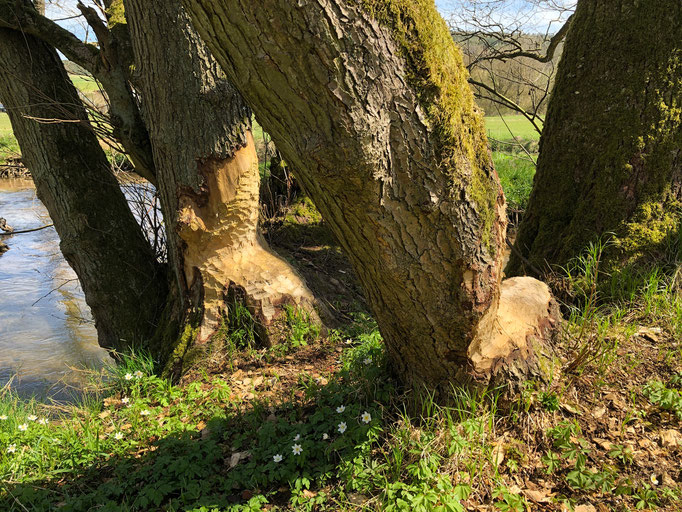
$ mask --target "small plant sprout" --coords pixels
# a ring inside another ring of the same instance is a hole
[[[29,415],[28,417],[27,415],[27,420],[32,422],[37,420],[39,418],[35,415]]]
[[[346,406],[342,405],[336,408],[336,412],[340,414],[344,412],[345,411],[345,407]]]
[[[142,378],[145,375],[139,370],[138,370],[133,373],[134,377],[138,379]]]
[[[322,436],[322,440],[327,440],[329,439],[329,435],[327,433],[323,433]]]
[[[133,375],[130,373],[126,373],[124,377],[125,380],[128,381],[132,380],[133,379]]]
[[[297,434],[294,438],[293,440],[295,441],[299,441],[301,437],[300,434]]]
[[[273,456],[273,461],[276,463],[278,463],[282,461],[283,460],[283,456],[281,454],[277,454]],[[296,453],[295,450],[294,453]],[[299,445],[294,445],[297,446]]]
[[[18,427],[19,430],[22,431],[22,432],[27,430],[28,428],[28,424],[26,423],[22,424],[21,423]]]
[[[15,453],[16,451],[16,444],[10,444],[7,448],[7,453]]]
[[[141,417],[142,416],[148,416],[150,415],[150,411],[146,409],[140,412]]]
[[[342,422],[338,424],[338,432],[342,434],[347,430],[347,426],[346,422]]]
[[[0,415],[0,421],[6,421],[8,418],[8,416],[4,415]]]
[[[119,432],[115,433],[113,437],[114,437],[115,440],[122,440],[124,436],[122,432]]]
[[[301,445],[299,444],[294,444],[292,447],[292,451],[294,455],[299,455],[301,454],[303,450]]]
[[[370,423],[371,419],[371,415],[369,412],[365,411],[361,416],[361,419],[364,424]]]
[[[43,417],[38,420],[38,424],[43,425],[48,425],[49,422],[48,419]]]

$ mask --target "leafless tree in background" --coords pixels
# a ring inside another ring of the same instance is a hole
[[[562,42],[568,29],[576,0],[450,0],[445,6],[447,19],[454,37],[463,49],[467,66],[478,103],[488,115],[518,113],[527,118],[538,132],[542,131],[543,119],[562,47]]]

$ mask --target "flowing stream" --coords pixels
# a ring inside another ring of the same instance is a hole
[[[0,256],[0,388],[11,380],[11,387],[22,397],[35,396],[40,399],[68,400],[77,395],[86,378],[83,368],[98,369],[111,360],[106,352],[98,346],[95,328],[81,289],[74,272],[65,261],[59,249],[59,239],[53,227],[38,231],[1,238],[11,249]],[[36,196],[31,180],[0,180],[0,213],[15,230],[36,228],[52,222],[44,206]]]

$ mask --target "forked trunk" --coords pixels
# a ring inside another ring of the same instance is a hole
[[[76,272],[95,320],[100,344],[109,348],[124,349],[134,344],[143,346],[157,326],[156,319],[162,307],[166,292],[166,279],[130,210],[97,139],[89,126],[87,114],[55,50],[32,36],[6,29],[0,29],[0,100],[6,107],[25,162],[33,177],[39,198],[46,206],[61,240],[60,247],[66,259]]]
[[[488,149],[482,117],[476,112],[461,56],[432,0],[336,0],[292,2],[288,0],[184,0],[200,33],[286,159],[297,171],[297,176],[352,261],[380,327],[394,366],[408,384],[447,387],[451,381],[540,374],[538,353],[545,351],[544,336],[549,331],[551,298],[545,286],[532,280],[512,281],[500,291],[506,224],[504,197]],[[514,308],[508,302],[523,299],[527,304],[521,325],[508,337],[500,327],[509,325],[502,316]]]
[[[637,0],[580,0],[566,42],[540,145],[540,156],[529,205],[516,240],[517,254],[512,254],[508,271],[519,274],[563,266],[600,237],[612,240],[601,267],[611,274],[626,265],[639,265],[647,261],[666,261],[665,253],[679,244],[682,206],[682,5],[679,0],[644,2]]]
[[[205,45],[191,27],[179,0],[156,1],[124,0],[140,80],[145,119],[149,129],[167,226],[170,259],[179,292],[181,313],[192,309],[200,316],[197,342],[205,342],[219,327],[231,300],[243,300],[255,318],[263,341],[267,343],[284,304],[311,309],[313,297],[302,279],[288,263],[270,250],[258,231],[259,167],[250,122],[251,112],[239,94],[229,83]]]

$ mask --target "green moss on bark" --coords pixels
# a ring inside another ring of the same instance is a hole
[[[381,24],[389,27],[406,60],[408,72],[408,83],[416,95],[429,123],[441,168],[450,175],[454,185],[463,185],[472,201],[476,204],[483,228],[482,240],[492,254],[496,252],[494,231],[498,213],[497,206],[500,189],[489,152],[483,117],[476,107],[461,52],[454,42],[445,22],[437,10],[433,0],[347,0],[352,4],[358,5]]]
[[[658,2],[590,0],[579,3],[567,39],[540,146],[540,159],[528,207],[516,241],[517,250],[536,267],[563,266],[599,237],[612,239],[602,267],[609,273],[626,265],[639,264],[660,258],[671,235],[679,230],[682,193],[682,6],[678,0],[663,0]],[[532,272],[517,255],[513,253],[507,270],[510,275]]]

